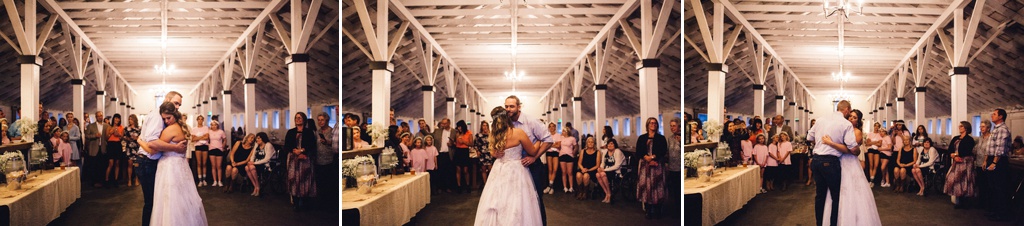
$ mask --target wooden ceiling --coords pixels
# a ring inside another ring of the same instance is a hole
[[[894,102],[897,95],[906,97],[907,117],[914,116],[914,98],[915,75],[921,75],[928,90],[926,95],[927,117],[950,115],[950,80],[948,74],[952,67],[940,40],[934,32],[926,33],[934,24],[938,31],[948,34],[954,29],[947,13],[960,4],[966,5],[964,18],[971,18],[975,7],[975,1],[917,0],[864,0],[863,15],[851,14],[845,27],[845,68],[853,74],[845,89],[855,94],[867,96],[874,94],[869,100],[853,100],[872,102],[877,106]],[[815,98],[827,98],[838,89],[837,82],[831,79],[831,72],[838,72],[838,29],[835,16],[825,18],[821,0],[778,0],[734,1],[722,0],[730,3],[777,54],[776,58],[786,62],[786,81],[799,80]],[[985,0],[977,32],[969,50],[974,58],[967,66],[972,70],[968,82],[968,112],[984,111],[998,107],[1017,106],[1024,92],[1014,86],[1024,81],[1013,72],[1024,69],[1017,59],[1024,51],[1019,38],[1023,33],[1021,10],[1024,5],[1020,0]],[[756,77],[755,66],[751,59],[750,32],[744,31],[738,40],[727,64],[734,68],[727,77],[726,106],[729,112],[753,113],[753,85]],[[706,62],[690,44],[685,49],[687,89],[687,104],[699,109],[706,108],[707,82]],[[774,95],[778,95],[774,73],[766,79],[765,112],[774,112]],[[704,47],[693,13],[687,13],[685,35],[693,40],[696,46]],[[897,70],[908,62],[915,64],[919,61],[923,63],[922,71],[910,66],[904,86],[897,90]],[[726,24],[740,24],[735,15],[729,15]],[[785,97],[793,97],[793,86],[787,86]],[[711,1],[702,1],[706,12],[710,12]],[[878,99],[879,94],[891,93],[886,100],[885,95]],[[686,10],[691,10],[691,4],[686,4]]]
[[[604,77],[609,88],[607,95],[609,117],[639,114],[639,90],[638,73],[635,67],[638,57],[620,26],[625,23],[635,30],[639,30],[640,10],[636,0],[552,0],[536,1],[528,0],[519,2],[518,53],[518,69],[526,71],[526,77],[515,85],[518,94],[540,97],[549,94],[544,103],[547,110],[560,103],[571,104],[572,69],[585,54],[593,54],[593,49],[588,49],[588,44],[594,42],[604,43],[598,34],[607,27],[612,39],[608,48],[611,54]],[[410,13],[409,17],[392,15],[389,19],[392,29],[397,28],[404,18],[410,18],[422,25],[425,33],[435,40],[461,73],[453,77],[455,86],[464,88],[454,89],[458,104],[464,104],[464,97],[478,96],[489,99],[509,95],[512,90],[511,81],[504,78],[503,73],[511,70],[511,9],[507,0],[400,0],[390,9],[397,14],[402,7]],[[404,117],[422,117],[422,94],[419,87],[424,84],[423,46],[413,41],[421,35],[411,26],[397,48],[394,59],[395,71],[392,77],[392,103],[397,115]],[[356,13],[348,13],[353,3],[349,0],[343,0],[345,10],[342,27],[355,35],[343,39],[343,90],[357,95],[345,95],[343,102],[347,111],[369,112],[371,106],[369,58],[359,50],[355,43],[365,43]],[[682,16],[680,4],[674,4],[666,22],[665,33],[658,56],[663,65],[659,69],[660,108],[665,109],[679,109],[681,100],[681,43],[679,22]],[[594,80],[591,69],[584,68],[582,90],[584,119],[594,119]],[[444,98],[448,95],[447,78],[441,75],[434,85],[438,91],[435,95],[435,115],[445,115]],[[663,2],[653,1],[654,12],[657,16]],[[368,1],[366,5],[376,5],[375,1]],[[627,22],[621,23],[613,17]]]
[[[160,47],[162,1],[116,1],[75,0],[69,1],[39,0],[39,25],[44,24],[49,17],[60,17],[40,56],[44,59],[40,77],[40,98],[48,109],[71,111],[70,81],[75,73],[71,40],[83,36],[90,42],[84,48],[92,52],[85,77],[86,83],[85,94],[91,94],[97,89],[94,66],[98,62],[107,62],[107,94],[127,99],[129,93],[138,94],[143,90],[159,88],[165,79],[154,71],[154,66],[162,63]],[[257,110],[288,107],[286,52],[273,24],[265,16],[259,24],[256,20],[263,11],[282,19],[284,26],[290,26],[290,3],[279,0],[212,1],[178,0],[168,2],[168,20],[167,62],[176,66],[175,72],[166,78],[166,87],[186,93],[195,89],[200,97],[220,96],[223,57],[236,50],[233,46],[250,26],[264,26],[264,46],[257,51],[257,91]],[[337,19],[340,11],[337,0],[322,1],[317,19],[312,29],[317,36],[310,49],[308,104],[338,103],[338,66],[339,30]],[[7,76],[4,86],[14,88],[0,91],[0,103],[17,105],[20,94],[20,74],[18,63],[0,65],[0,75]],[[242,75],[238,62],[234,62],[235,73],[230,81],[233,93],[243,94]],[[8,42],[0,42],[0,61],[12,63],[17,55]],[[12,38],[14,33],[6,12],[0,12],[0,32]],[[244,109],[244,95],[233,95],[234,109]],[[95,108],[95,95],[86,95],[85,109]],[[305,14],[312,2],[304,1]],[[16,1],[22,8],[24,1]]]

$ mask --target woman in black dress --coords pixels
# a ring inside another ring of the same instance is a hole
[[[578,184],[583,186],[583,189],[578,189],[579,194],[576,198],[582,200],[584,196],[589,190],[588,188],[596,181],[596,174],[599,170],[599,164],[602,160],[596,149],[596,142],[594,137],[588,135],[585,139],[586,147],[581,152],[577,164],[579,168],[579,172],[576,173],[576,180]]]

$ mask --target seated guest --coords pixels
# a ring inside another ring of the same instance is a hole
[[[901,193],[905,191],[907,183],[906,182],[907,175],[911,170],[917,163],[918,157],[917,153],[912,145],[905,145],[898,151],[897,158],[897,165],[898,167],[894,169],[894,174],[897,183],[896,192]],[[906,136],[902,137],[904,144],[910,144],[910,137]]]
[[[601,151],[603,160],[602,165],[603,170],[598,171],[597,174],[598,181],[605,193],[606,197],[602,202],[606,203],[610,203],[611,197],[611,191],[608,177],[610,173],[613,177],[618,175],[620,171],[621,165],[624,161],[624,156],[621,150],[618,149],[618,145],[616,140],[612,139],[607,141],[606,149]]]
[[[250,180],[254,187],[254,192],[250,195],[259,197],[261,189],[258,175],[266,172],[267,164],[276,153],[274,146],[268,141],[270,140],[268,136],[265,132],[261,132],[256,135],[255,144],[255,152],[250,157],[245,165],[245,169]]]
[[[589,187],[591,184],[591,179],[595,179],[597,171],[599,171],[600,167],[601,157],[597,151],[595,138],[592,136],[586,136],[585,148],[581,152],[576,165],[579,167],[579,172],[576,173],[576,177],[577,183],[585,188]],[[587,193],[589,189],[580,189],[580,195],[576,198],[582,200],[584,196],[583,194]]]
[[[923,171],[930,171],[938,157],[938,153],[936,149],[932,145],[932,141],[930,138],[926,138],[922,143],[922,146],[917,148],[917,152],[919,157],[917,161],[913,170],[914,177],[918,184],[920,188],[919,192],[916,194],[919,196],[924,196],[925,186],[924,178],[922,172]]]
[[[1016,136],[1012,143],[1013,153],[1015,155],[1024,155],[1024,138],[1021,137],[1023,136]]]
[[[224,192],[233,192],[234,182],[239,171],[239,170],[243,170],[246,165],[252,157],[251,153],[255,145],[255,135],[249,133],[243,140],[235,143],[228,155],[229,163],[225,168],[225,178],[229,182],[227,186],[225,186]]]

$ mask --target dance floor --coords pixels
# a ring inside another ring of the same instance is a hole
[[[912,193],[894,193],[891,188],[882,188],[876,185],[873,189],[882,225],[984,225],[988,226],[1015,225],[1011,223],[991,221],[984,216],[985,211],[978,208],[954,209],[948,196],[934,193],[924,197],[916,196],[916,191]],[[785,191],[778,190],[756,196],[743,209],[739,210],[718,225],[806,225],[815,225],[814,204],[814,186],[806,186],[794,183],[790,185],[789,190]]]
[[[552,194],[544,194],[544,200],[547,211],[548,225],[681,225],[681,219],[674,217],[663,217],[659,219],[646,220],[640,203],[636,202],[617,201],[612,205],[600,202],[601,196],[597,199],[581,201],[576,199],[572,194],[567,194],[559,190]],[[406,225],[472,225],[475,215],[480,196],[480,190],[469,193],[459,194],[455,193],[434,195],[431,202]]]

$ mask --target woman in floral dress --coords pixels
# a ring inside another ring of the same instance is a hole
[[[478,159],[481,165],[480,170],[482,177],[484,183],[486,183],[491,167],[494,162],[494,158],[490,154],[489,148],[487,148],[489,144],[488,139],[490,133],[489,128],[489,123],[485,121],[481,122],[479,133],[477,133],[474,142],[474,146],[479,154]],[[481,190],[483,186],[481,183]]]

